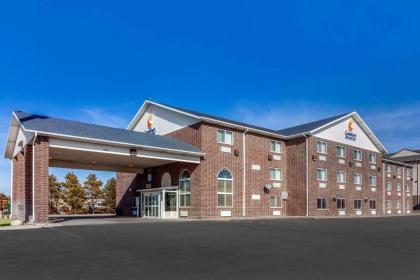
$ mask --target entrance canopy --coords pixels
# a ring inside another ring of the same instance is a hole
[[[134,173],[142,173],[145,168],[152,167],[174,162],[181,162],[200,163],[200,157],[204,155],[198,148],[169,137],[154,135],[127,130],[48,117],[20,112],[14,112],[12,117],[5,157],[11,159],[37,136],[47,136],[49,140],[49,166],[54,167],[101,170]]]

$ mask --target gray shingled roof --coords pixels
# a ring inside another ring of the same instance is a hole
[[[276,134],[280,136],[290,136],[300,134],[311,131],[319,127],[334,121],[346,115],[351,114],[349,113],[343,114],[304,124],[280,130],[275,130],[253,125],[237,121],[203,113],[191,110],[160,103],[153,101],[153,103],[159,104],[170,108],[190,114],[194,115],[200,118],[208,118],[237,125],[259,130],[270,133]]]
[[[406,163],[412,163],[418,161],[420,161],[420,155],[403,156],[403,157],[390,158],[390,156],[389,155],[385,155],[384,158],[387,159],[399,162]]]
[[[137,132],[129,130],[79,122],[44,116],[21,112],[15,112],[15,114],[26,130],[30,130],[50,134],[57,134],[95,139],[98,140],[118,142],[126,144],[148,146],[166,149],[170,149],[188,152],[201,152],[198,148],[175,139],[165,136],[153,135],[141,132]]]

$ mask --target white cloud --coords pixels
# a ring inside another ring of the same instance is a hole
[[[84,119],[85,122],[93,123],[106,126],[121,128],[126,128],[129,122],[128,120],[124,118],[117,114],[109,113],[113,111],[111,110],[105,110],[101,108],[91,108],[87,109],[83,109],[81,111],[87,116]]]

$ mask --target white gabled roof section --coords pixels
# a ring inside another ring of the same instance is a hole
[[[17,116],[13,112],[11,119],[8,133],[6,146],[5,153],[4,157],[8,159],[12,159],[27,143],[33,135],[31,133],[27,132],[23,126],[20,122]],[[22,141],[22,146],[20,149],[18,146]]]
[[[363,120],[357,112],[352,112],[342,117],[324,125],[317,128],[311,131],[310,132],[311,135],[319,135],[324,131],[330,128],[350,119],[353,119],[366,135],[369,139],[379,151],[383,153],[387,153],[387,149],[385,147],[376,136],[368,126]],[[344,136],[344,132],[343,130],[343,134]]]

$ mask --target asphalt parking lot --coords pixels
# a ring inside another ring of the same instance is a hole
[[[299,219],[220,221],[128,223],[58,227],[15,231],[0,231],[0,279],[7,279],[323,279],[419,279],[420,271],[420,216],[404,217],[354,219]]]

